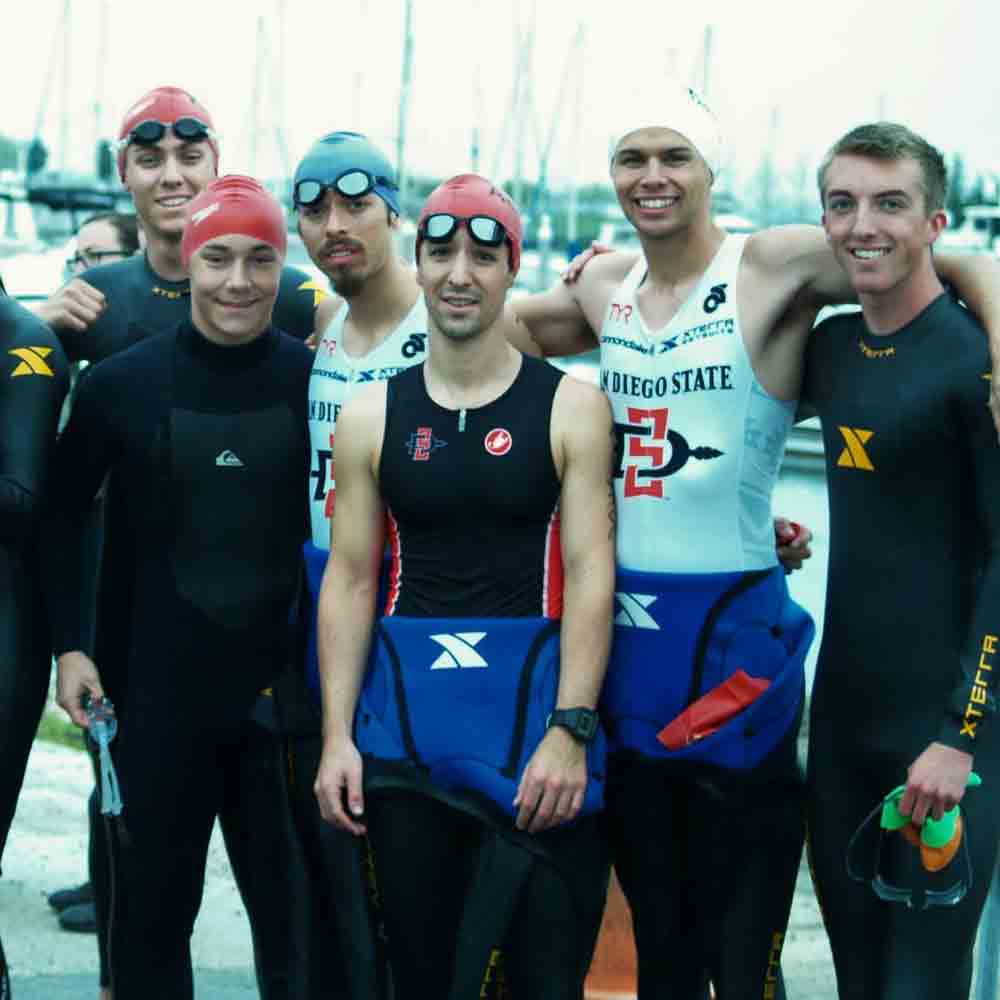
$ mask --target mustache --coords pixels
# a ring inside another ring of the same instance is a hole
[[[340,248],[352,250],[362,250],[364,246],[354,241],[339,239],[337,240],[325,241],[322,245],[319,252],[320,256],[323,256],[333,252],[334,249]]]

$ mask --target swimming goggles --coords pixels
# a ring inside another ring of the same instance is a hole
[[[854,882],[870,885],[876,896],[886,902],[903,904],[909,909],[922,910],[932,907],[953,907],[962,901],[973,884],[973,872],[968,842],[968,818],[963,814],[960,818],[960,807],[956,805],[937,821],[929,815],[920,829],[919,844],[932,849],[939,849],[947,845],[955,834],[957,823],[963,823],[959,833],[964,864],[964,874],[953,884],[943,889],[915,888],[895,884],[887,880],[882,873],[883,844],[888,833],[902,830],[910,824],[910,818],[899,811],[898,805],[905,791],[905,786],[899,786],[878,803],[860,824],[850,839],[845,855],[847,873]],[[851,862],[858,840],[876,817],[879,816],[879,832],[873,874],[869,877],[859,874]],[[982,785],[978,774],[971,772],[966,787],[973,788]]]
[[[121,149],[133,142],[145,145],[155,144],[161,140],[169,129],[179,139],[185,142],[191,142],[216,138],[216,134],[205,122],[193,117],[182,117],[169,124],[153,119],[143,121],[134,126],[126,136],[117,143],[117,149]]]
[[[396,185],[391,178],[379,175],[374,175],[360,168],[352,168],[342,173],[329,183],[313,179],[301,179],[294,185],[293,200],[296,206],[312,206],[321,202],[327,191],[332,190],[344,197],[355,199],[365,196],[377,187],[381,187],[396,190]]]
[[[490,247],[499,247],[508,236],[506,229],[497,219],[484,215],[475,215],[467,217],[458,216],[448,213],[437,213],[427,216],[420,225],[421,236],[431,242],[448,242],[463,222],[475,242]]]

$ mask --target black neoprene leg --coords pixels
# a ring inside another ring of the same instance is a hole
[[[297,831],[305,861],[306,875],[302,898],[310,903],[308,912],[295,911],[301,923],[296,933],[307,936],[310,944],[309,970],[310,996],[330,1000],[342,997],[354,1000],[376,1000],[390,996],[384,945],[379,942],[370,900],[379,896],[371,880],[376,877],[368,841],[339,830],[322,819],[313,789],[322,747],[321,736],[303,735],[292,738],[290,788]]]
[[[0,858],[3,851],[14,815],[31,747],[44,705],[51,665],[41,596],[32,585],[14,587],[12,593],[0,595],[0,761],[4,762],[0,770]],[[23,565],[15,567],[0,566],[0,580],[7,580],[13,572],[24,572]],[[13,561],[12,553],[0,547],[0,560]]]
[[[443,1000],[449,995],[455,940],[474,857],[482,836],[482,825],[459,812],[423,795],[402,792],[367,797],[368,832],[373,844],[384,909],[396,1000],[424,1000],[431,997]]]
[[[220,793],[219,749],[207,738],[180,732],[167,721],[179,717],[164,703],[160,713],[131,713],[121,726],[116,757],[128,837],[114,837],[112,901],[109,951],[115,1000],[190,1000],[193,996],[190,938],[202,896],[207,851]]]
[[[796,759],[796,725],[784,740],[753,773],[706,772],[699,776],[630,755],[616,755],[609,770],[608,813],[616,870],[632,912],[638,957],[640,1000],[667,996],[674,1000],[702,1000],[710,978],[720,1000],[784,996],[778,968],[804,836],[802,782]]]
[[[292,967],[299,964],[301,941],[292,936],[293,909],[301,903],[290,891],[292,866],[299,860],[293,853],[292,825],[279,768],[284,766],[282,747],[277,738],[253,723],[245,723],[224,748],[225,776],[219,810],[219,819],[232,868],[250,921],[259,991],[262,1000],[285,1000],[289,995],[289,981]]]
[[[847,875],[845,860],[846,846],[857,827],[881,797],[905,778],[907,759],[845,745],[815,722],[811,732],[809,799],[810,858],[834,958],[840,997],[852,1000],[959,1000],[968,997],[972,971],[972,951],[1000,835],[995,798],[972,789],[963,799],[973,870],[973,885],[966,898],[953,908],[908,909],[904,904],[882,902],[868,885],[854,882]],[[938,876],[930,876],[920,870],[916,850],[898,835],[889,835],[884,842],[882,871],[901,885],[925,885],[938,889],[954,883],[962,873],[961,855]],[[861,874],[873,874],[877,842],[877,819],[851,852],[854,864]],[[995,746],[976,756],[975,767],[984,779],[984,788],[995,787],[1000,778]]]

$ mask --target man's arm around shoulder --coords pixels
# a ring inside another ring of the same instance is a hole
[[[515,346],[526,353],[547,356],[567,356],[591,350],[598,346],[600,329],[614,290],[625,278],[637,258],[633,255],[614,252],[595,256],[572,284],[561,282],[548,291],[520,298],[508,305],[508,320],[512,312],[518,322],[519,331],[507,337]]]

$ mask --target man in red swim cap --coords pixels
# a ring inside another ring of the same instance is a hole
[[[71,360],[98,361],[149,335],[174,327],[187,316],[189,285],[179,246],[188,203],[218,174],[220,150],[214,121],[208,110],[191,94],[173,86],[162,86],[142,96],[124,115],[117,136],[117,162],[120,179],[131,195],[146,239],[146,251],[133,259],[90,269],[64,286],[37,309],[40,316],[54,328]],[[327,295],[301,270],[285,267],[274,320],[279,328],[302,340],[325,325],[328,314],[318,308]]]
[[[79,726],[88,724],[81,698],[109,696],[118,712],[119,732],[112,746],[124,806],[120,822],[109,827],[115,892],[110,929],[111,985],[115,1000],[192,997],[189,939],[201,900],[207,847],[217,817],[252,925],[261,997],[288,998],[294,969],[288,932],[292,907],[286,819],[280,809],[282,766],[273,736],[250,719],[256,704],[287,663],[289,611],[298,589],[307,512],[301,486],[309,472],[306,408],[311,351],[271,324],[287,244],[283,212],[273,197],[249,177],[223,177],[190,200],[180,250],[191,277],[190,318],[173,333],[148,339],[98,365],[85,380],[56,455],[53,488],[58,492],[51,530],[60,565],[49,578],[60,703]],[[93,659],[85,653],[80,593],[86,593],[85,518],[106,474],[117,489],[115,533],[117,572],[132,585],[118,594],[116,642],[99,643]]]
[[[339,416],[335,447],[337,494],[331,553],[320,597],[319,631],[325,745],[315,787],[324,818],[352,835],[369,834],[374,851],[396,999],[477,995],[497,974],[500,947],[509,988],[521,1000],[580,997],[607,887],[606,851],[600,829],[604,744],[594,710],[607,659],[613,595],[613,505],[610,501],[611,427],[609,409],[600,391],[510,347],[505,338],[504,304],[520,261],[522,225],[512,201],[485,178],[461,174],[435,189],[419,215],[416,271],[428,312],[428,359],[349,398]],[[388,593],[368,666],[385,524],[392,556]]]

